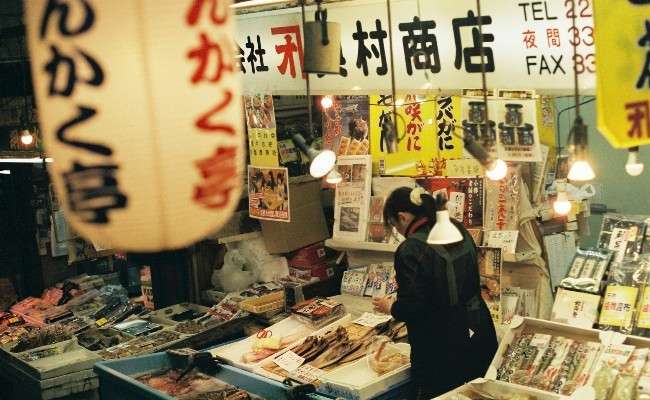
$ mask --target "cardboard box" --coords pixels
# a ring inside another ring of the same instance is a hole
[[[329,235],[321,202],[320,192],[321,188],[321,181],[305,177],[290,180],[289,194],[290,198],[290,222],[261,221],[262,234],[268,252],[272,254],[285,253],[293,251],[326,239]]]
[[[292,277],[305,281],[310,281],[312,276],[312,273],[310,269],[301,269],[289,267],[289,275]]]
[[[318,278],[321,280],[326,280],[334,276],[334,268],[329,266],[324,263],[312,266],[311,271],[311,278]]]
[[[290,267],[306,269],[318,264],[324,262],[326,255],[324,244],[322,242],[318,242],[298,250],[289,261],[289,265]]]

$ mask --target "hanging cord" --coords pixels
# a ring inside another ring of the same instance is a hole
[[[556,110],[557,115],[556,116],[556,142],[558,150],[559,155],[564,147],[561,146],[560,128],[559,130],[560,122],[560,118],[563,113],[567,111],[572,110],[584,105],[595,101],[597,97],[593,97],[581,102],[580,102],[575,105],[568,106],[558,111]],[[572,133],[570,130],[569,137],[567,138],[567,142],[572,139]]]
[[[388,23],[389,35],[390,57],[391,84],[392,106],[393,122],[395,134],[397,134],[397,126],[396,91],[396,87],[394,65],[393,42],[392,17],[390,0],[386,0],[387,10]]]
[[[574,83],[574,101],[576,112],[576,119],[580,118],[579,88],[579,84],[578,77],[576,61],[577,59],[577,46],[579,43],[579,39],[577,44],[575,41],[572,46],[573,50],[573,61]],[[576,18],[575,1],[572,1],[572,22],[573,32],[577,32],[576,23]]]
[[[483,99],[485,106],[485,134],[482,138],[482,142],[483,146],[487,145],[492,146],[489,134],[490,130],[487,93],[486,72],[484,54],[483,32],[482,29],[482,17],[480,0],[476,0],[478,19],[479,39],[481,63],[481,73],[482,83]]]
[[[311,95],[310,78],[310,74],[306,72],[306,91],[307,97],[308,119],[308,130],[306,140],[310,145],[313,141],[313,127],[312,102]],[[305,7],[305,0],[301,0],[301,14],[302,18],[303,30],[306,22]],[[318,5],[320,9],[320,1]]]

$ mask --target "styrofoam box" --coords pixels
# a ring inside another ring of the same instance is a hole
[[[380,376],[369,367],[367,356],[357,361],[327,373],[320,378],[321,382],[317,389],[319,393],[349,399],[356,400],[373,398],[390,391],[394,388],[402,385],[410,380],[410,363],[403,366],[395,370]],[[403,343],[399,343],[400,352],[407,355],[410,355],[410,345]]]
[[[284,349],[267,358],[254,363],[246,363],[242,360],[242,356],[251,351],[257,337],[254,335],[233,343],[218,347],[210,351],[213,356],[229,364],[248,371],[253,371],[257,372],[258,367],[266,360],[278,355],[300,343],[308,336],[315,334],[317,331],[305,324],[292,317],[288,317],[266,329],[268,331],[272,332],[273,337],[282,337],[302,332],[304,333],[299,338]],[[336,326],[342,321],[348,322],[352,317],[348,314],[324,328],[324,330],[330,330],[332,326]]]
[[[530,390],[529,388],[513,387],[513,385],[503,382],[479,378],[464,385],[452,391],[435,398],[435,400],[468,400],[468,397],[461,395],[466,391],[473,391],[481,394],[487,398],[510,398],[517,394],[525,394],[532,395],[537,400],[560,400],[561,396],[554,394]]]
[[[516,337],[524,331],[534,333],[549,334],[555,336],[562,336],[570,339],[600,343],[605,347],[610,344],[629,344],[641,348],[650,348],[650,339],[620,334],[615,332],[592,329],[580,328],[560,323],[530,318],[515,317],[510,324],[501,341],[496,354],[484,378],[472,382],[479,382],[484,385],[505,394],[515,392],[533,395],[540,400],[567,399],[594,400],[595,394],[592,385],[594,374],[594,369],[586,386],[578,389],[570,397],[525,386],[496,380],[497,370],[502,363],[505,354],[510,344],[514,341]],[[439,397],[446,399],[449,394],[458,393],[458,389]]]

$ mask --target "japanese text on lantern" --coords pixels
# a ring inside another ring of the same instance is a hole
[[[84,102],[75,104],[70,114],[56,126],[56,141],[77,151],[70,169],[61,173],[67,195],[67,201],[70,211],[84,222],[95,224],[105,224],[110,222],[110,212],[126,208],[128,201],[127,195],[121,191],[118,178],[119,167],[113,159],[113,149],[106,145],[85,139],[77,129],[81,125],[85,130],[92,126],[93,119],[102,111],[92,105]],[[84,1],[84,7],[79,9],[82,18],[70,18],[72,8],[68,4],[50,0],[46,5],[40,21],[39,39],[49,44],[50,54],[49,61],[40,69],[45,71],[49,78],[47,97],[73,98],[78,84],[99,88],[104,84],[104,71],[98,49],[90,49],[72,45],[73,51],[66,51],[59,45],[86,33],[94,27],[96,20],[96,11],[90,3]],[[51,30],[56,30],[61,37],[60,42],[49,40]],[[73,137],[72,129],[76,131]]]
[[[187,59],[196,65],[190,78],[191,85],[211,85],[219,87],[216,104],[206,106],[207,110],[200,110],[195,119],[195,127],[204,134],[234,136],[236,131],[234,125],[222,116],[222,111],[228,107],[233,100],[233,94],[231,90],[219,86],[224,75],[233,73],[233,55],[230,39],[221,33],[212,38],[207,31],[198,27],[199,23],[206,19],[213,27],[225,24],[229,19],[228,2],[220,0],[192,0],[185,16],[185,24],[197,31],[196,42],[186,54]],[[236,187],[237,172],[236,167],[237,148],[232,146],[219,146],[206,158],[194,161],[201,180],[194,188],[193,200],[202,207],[219,209],[228,205],[232,190]],[[264,55],[258,52],[257,57]]]

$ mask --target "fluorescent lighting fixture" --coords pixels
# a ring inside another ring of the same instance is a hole
[[[52,158],[48,158],[50,157],[44,159],[40,157],[34,157],[32,158],[0,158],[0,164],[5,163],[32,163],[36,164],[41,163],[44,161],[49,163],[53,162]]]
[[[11,173],[11,171],[9,170],[4,169],[6,170],[0,170],[0,174],[6,175],[10,175]]]
[[[427,239],[427,243],[437,245],[441,245],[459,242],[463,240],[462,234],[456,226],[451,222],[449,212],[448,210],[436,211],[436,222],[429,234]]]
[[[627,162],[625,166],[625,169],[628,174],[632,176],[637,176],[641,175],[644,169],[644,164],[640,161],[639,156],[639,147],[631,147],[629,151]]]

